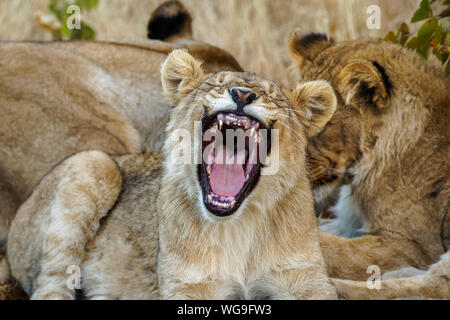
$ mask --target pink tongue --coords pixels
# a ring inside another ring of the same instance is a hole
[[[242,161],[236,161],[244,158],[245,156],[245,150],[243,150],[237,154],[232,151],[226,151],[223,146],[219,146],[216,150],[216,155],[210,176],[210,185],[214,193],[220,196],[229,197],[234,197],[240,192],[244,185],[245,181],[244,170],[243,165],[237,163],[242,163]],[[231,162],[231,160],[226,161],[225,156],[232,159],[234,164],[226,164]],[[233,155],[227,154],[229,152],[233,152]]]

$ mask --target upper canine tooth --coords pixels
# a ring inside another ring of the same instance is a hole
[[[223,120],[219,120],[219,130],[221,130],[223,125]]]
[[[210,175],[211,173],[211,165],[208,165],[207,168],[207,174]]]
[[[253,136],[255,132],[255,128],[253,126],[250,133],[250,136]]]

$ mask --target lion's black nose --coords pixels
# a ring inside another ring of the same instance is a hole
[[[234,102],[239,106],[237,107],[244,107],[244,106],[252,103],[257,97],[257,96],[254,92],[246,90],[244,90],[236,88],[231,88],[230,93]]]

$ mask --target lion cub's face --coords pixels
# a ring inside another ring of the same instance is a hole
[[[305,83],[292,92],[283,89],[273,82],[253,74],[244,73],[222,72],[212,75],[205,75],[200,64],[185,51],[178,50],[169,55],[162,67],[162,81],[164,91],[169,101],[175,106],[167,130],[168,137],[165,145],[166,161],[166,175],[186,196],[186,201],[193,201],[203,216],[210,220],[242,215],[251,204],[255,210],[275,204],[289,186],[294,184],[299,175],[306,175],[304,168],[304,148],[306,144],[305,135],[313,134],[328,121],[335,109],[336,100],[332,88],[324,81]]]

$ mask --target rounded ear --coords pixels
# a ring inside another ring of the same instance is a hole
[[[390,91],[392,87],[391,83],[383,67],[376,62],[373,62],[361,59],[356,59],[349,62],[339,73],[337,79],[338,84],[337,89],[346,103],[361,107],[370,106],[382,109],[386,106]]]
[[[311,66],[312,62],[316,56],[328,47],[334,44],[334,39],[328,39],[327,35],[323,34],[315,33],[311,33],[306,35],[302,35],[300,28],[295,28],[291,34],[289,42],[289,50],[291,57],[295,63],[302,73],[309,67]]]
[[[191,92],[204,80],[205,76],[201,66],[201,63],[193,57],[184,49],[178,49],[171,52],[161,66],[161,80],[164,93],[167,99],[172,105],[176,105],[187,95]]]
[[[313,81],[298,85],[296,89],[292,93],[292,101],[293,107],[301,110],[305,117],[307,129],[306,132],[308,136],[313,136],[319,132],[330,120],[336,110],[337,103],[337,99],[333,89],[327,81],[320,80],[318,81]]]
[[[172,42],[178,39],[192,39],[192,18],[190,14],[182,4],[178,1],[168,1],[163,3],[154,10],[150,18],[147,29],[147,34],[149,39],[153,39]]]

